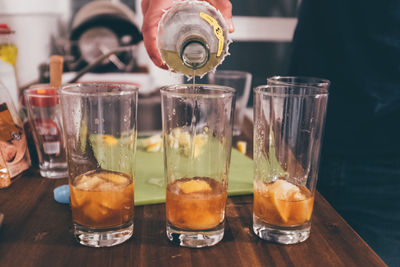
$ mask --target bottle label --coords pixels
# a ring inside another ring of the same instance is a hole
[[[15,123],[6,103],[2,103],[0,106],[0,178],[7,178],[4,180],[0,181],[0,188],[6,187],[10,184],[9,179],[16,176],[30,167],[30,160],[25,134],[22,127],[21,127]]]
[[[37,119],[33,121],[38,135],[40,135],[43,141],[43,147],[44,153],[51,155],[54,154],[58,154],[60,153],[61,145],[61,135],[56,123],[52,120],[46,119]]]
[[[216,36],[218,40],[218,45],[217,56],[218,58],[221,54],[223,49],[224,43],[224,38],[223,31],[222,27],[218,24],[217,20],[211,16],[203,12],[200,12],[200,17],[210,24],[212,26],[213,26],[215,36]]]

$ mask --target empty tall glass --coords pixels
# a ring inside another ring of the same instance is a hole
[[[28,113],[29,122],[34,137],[39,163],[40,175],[47,178],[63,178],[67,177],[67,164],[65,150],[65,143],[62,134],[62,121],[60,104],[59,103],[58,88],[53,87],[48,84],[39,84],[30,87],[30,88],[24,91],[25,101]]]
[[[138,88],[132,85],[111,83],[85,83],[68,85],[61,87],[61,101],[63,114],[64,134],[66,141],[72,215],[74,226],[74,233],[79,243],[88,246],[99,247],[112,246],[122,243],[131,237],[133,233],[135,163],[137,129],[137,106]]]
[[[208,82],[212,84],[227,86],[234,88],[236,92],[235,96],[236,100],[235,107],[235,118],[233,132],[234,136],[240,135],[245,111],[249,98],[252,80],[252,74],[248,72],[232,70],[215,70],[217,71],[208,73]]]
[[[173,243],[189,247],[199,247],[212,246],[218,243],[224,236],[225,207],[227,196],[227,185],[231,150],[234,103],[234,90],[228,87],[209,85],[177,85],[161,88],[162,102],[162,119],[163,123],[165,174],[167,187],[166,192],[166,214],[167,220],[166,224],[167,236]]]
[[[329,81],[320,79],[318,84],[311,83],[273,84],[255,88],[254,125],[254,195],[253,230],[260,238],[283,244],[291,244],[301,242],[307,239],[310,235],[311,221],[318,171],[319,157],[327,103]]]

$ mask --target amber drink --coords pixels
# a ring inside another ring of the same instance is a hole
[[[282,244],[292,244],[306,241],[310,234],[315,190],[317,181],[319,157],[327,103],[329,81],[321,79],[303,77],[299,78],[294,77],[289,82],[275,83],[268,81],[268,85],[255,88],[254,123],[254,183],[253,230],[256,235],[263,239]]]
[[[197,177],[192,179],[184,178],[175,181],[167,186],[166,199],[166,213],[168,223],[181,229],[198,230],[205,230],[214,228],[223,222],[224,218],[226,197],[227,197],[226,191],[221,183],[210,178],[203,178]]]
[[[123,225],[132,221],[134,210],[134,185],[131,178],[127,175],[122,173],[102,170],[93,171],[83,174],[76,178],[71,186],[71,205],[73,220],[78,224],[92,228],[98,228],[115,227]]]
[[[254,216],[258,219],[268,224],[275,225],[288,226],[288,227],[301,225],[309,222],[312,214],[314,197],[306,187],[294,185],[284,180],[278,180],[271,183],[263,183],[260,185],[255,185],[254,190]]]

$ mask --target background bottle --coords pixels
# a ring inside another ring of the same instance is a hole
[[[195,75],[201,76],[214,69],[221,63],[227,54],[230,41],[227,37],[228,28],[220,12],[207,2],[189,0],[187,1],[177,1],[172,6],[164,15],[160,21],[157,36],[158,45],[162,59],[171,70],[190,76]]]
[[[15,105],[18,103],[18,92],[16,72],[16,65],[18,50],[14,42],[14,36],[15,32],[11,30],[7,24],[0,24],[0,80],[8,90]]]

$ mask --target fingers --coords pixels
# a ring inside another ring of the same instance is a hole
[[[151,0],[142,0],[141,5],[142,10],[142,14],[146,14],[148,10],[149,4]]]
[[[162,66],[158,66],[161,68],[167,70],[169,70],[169,67],[165,64],[160,65]]]
[[[207,1],[219,10],[224,18],[228,26],[229,31],[231,34],[234,30],[234,28],[232,20],[232,5],[230,1],[228,0],[207,0]]]
[[[155,65],[164,69],[168,69],[163,63],[161,56],[158,50],[156,37],[157,33],[158,24],[165,10],[169,8],[172,4],[172,0],[142,0],[143,19],[142,32],[143,36],[144,44],[149,56]]]
[[[145,47],[149,56],[156,66],[161,66],[162,62],[161,57],[158,50],[157,45],[156,39],[157,29],[150,20],[147,20],[147,21],[143,23],[142,28],[143,39]]]

